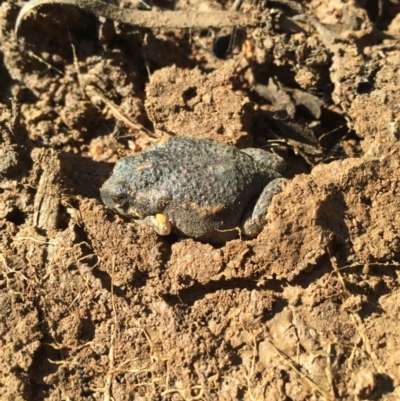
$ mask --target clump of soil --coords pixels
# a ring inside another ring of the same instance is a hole
[[[12,32],[20,9],[14,2],[0,4],[0,70],[0,340],[0,399],[8,400],[398,400],[400,396],[398,324],[400,317],[400,230],[399,61],[400,5],[396,2],[354,2],[315,0],[308,2],[271,1],[260,26],[238,28],[232,50],[219,59],[210,51],[216,39],[232,30],[148,29],[99,18],[70,6],[43,6],[22,22],[16,42]],[[182,238],[158,236],[149,228],[121,218],[100,203],[99,189],[120,157],[131,155],[175,134],[214,140],[240,147],[268,147],[287,159],[287,182],[270,207],[264,231],[251,242],[239,239],[217,246]],[[169,3],[157,7],[193,11],[228,10],[231,4]],[[255,12],[250,2],[242,5],[241,11]]]

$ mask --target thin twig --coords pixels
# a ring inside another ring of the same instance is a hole
[[[175,29],[183,29],[187,28],[196,29],[206,29],[212,27],[216,28],[240,26],[256,26],[260,24],[260,13],[258,15],[225,10],[214,10],[210,12],[162,11],[151,11],[120,8],[112,4],[108,4],[100,0],[32,0],[23,6],[19,13],[15,26],[15,38],[17,38],[19,29],[22,21],[32,10],[42,5],[51,4],[72,5],[91,13],[99,17],[105,17],[114,21],[145,28],[155,29],[160,28]]]

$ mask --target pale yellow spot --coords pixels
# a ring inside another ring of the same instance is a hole
[[[165,236],[170,234],[172,229],[172,225],[171,223],[165,215],[161,214],[157,214],[154,216],[150,216],[146,217],[143,221],[144,222],[152,227],[156,233],[160,235]]]

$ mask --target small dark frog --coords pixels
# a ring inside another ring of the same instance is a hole
[[[135,156],[123,158],[117,162],[112,175],[104,184],[101,190],[101,196],[105,205],[123,215],[132,217],[139,223],[149,224],[159,235],[168,235],[171,231],[179,235],[207,242],[220,243],[238,237],[240,233],[248,237],[254,237],[260,233],[265,223],[266,213],[273,196],[280,191],[280,185],[284,180],[279,173],[285,169],[285,161],[280,157],[260,149],[251,148],[240,150],[230,146],[209,141],[180,137],[175,137],[166,142],[149,148]]]

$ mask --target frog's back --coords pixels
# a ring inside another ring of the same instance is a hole
[[[141,161],[140,165],[144,167],[141,172],[139,181],[144,185],[153,185],[167,190],[175,201],[184,204],[193,203],[208,206],[223,203],[227,206],[231,204],[237,204],[238,199],[242,197],[251,197],[260,191],[265,184],[261,176],[259,178],[252,158],[237,149],[230,146],[202,140],[179,137],[170,140],[166,143],[152,148],[140,154]]]

